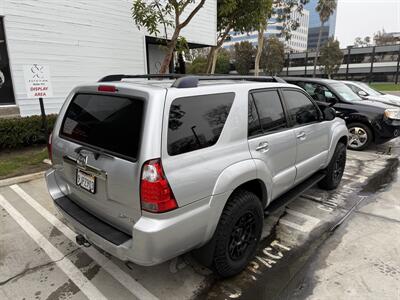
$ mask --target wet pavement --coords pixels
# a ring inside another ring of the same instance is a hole
[[[142,267],[125,263],[93,247],[88,248],[80,247],[74,242],[74,234],[65,226],[59,213],[55,210],[42,179],[7,187],[0,188],[0,299],[157,299],[350,299],[400,299],[400,243],[400,200],[400,187],[397,181],[400,147],[400,142],[391,142],[362,152],[348,151],[347,165],[342,183],[336,191],[326,192],[314,187],[286,207],[265,218],[263,237],[255,258],[244,272],[233,278],[221,280],[209,270],[197,264],[190,253],[155,267]]]

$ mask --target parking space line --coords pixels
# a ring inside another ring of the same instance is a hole
[[[107,272],[126,288],[135,296],[140,299],[159,299],[152,294],[138,282],[130,276],[109,259],[93,247],[88,248],[80,248]],[[18,185],[12,185],[10,188],[15,192],[28,204],[50,223],[55,227],[74,243],[76,243],[75,238],[77,234],[46,209],[28,194]]]
[[[315,227],[321,220],[317,218],[307,215],[304,214],[287,208],[286,211],[287,213],[297,217],[305,220],[306,221],[302,224],[298,224],[285,219],[282,219],[279,221],[280,223],[297,230],[303,232],[308,233],[306,232],[311,232]]]
[[[50,258],[71,280],[89,299],[107,299],[88,279],[74,264],[57,249],[29,222],[0,194],[0,204],[19,225],[45,252]]]

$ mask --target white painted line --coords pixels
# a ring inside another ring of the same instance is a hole
[[[71,280],[89,299],[107,299],[70,260],[66,257],[57,249],[29,222],[0,194],[0,204],[20,226],[45,252],[50,258]]]
[[[311,232],[316,226],[320,221],[320,219],[307,215],[304,214],[290,209],[286,209],[287,213],[297,217],[305,220],[306,221],[302,224],[298,224],[285,219],[280,219],[279,223],[295,229],[302,232]]]
[[[139,283],[120,268],[108,258],[101,253],[94,247],[88,248],[80,248],[106,271],[126,288],[135,296],[140,299],[151,299],[156,300],[158,298],[152,294]],[[33,208],[49,222],[74,243],[76,243],[75,239],[76,235],[72,230],[25,192],[22,188],[16,185],[9,187],[14,191],[28,204]]]

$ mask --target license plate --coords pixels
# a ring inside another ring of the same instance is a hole
[[[93,194],[95,194],[96,190],[96,177],[86,173],[80,170],[77,170],[76,182],[77,186],[78,186],[89,192]]]

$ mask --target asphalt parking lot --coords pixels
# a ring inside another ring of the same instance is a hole
[[[62,217],[55,209],[47,192],[44,180],[40,179],[0,188],[0,299],[214,299],[400,299],[400,202],[398,197],[400,190],[397,180],[399,143],[395,141],[363,152],[348,152],[347,166],[341,186],[336,191],[328,192],[313,188],[286,207],[265,218],[263,238],[256,257],[242,274],[225,281],[215,277],[212,272],[196,263],[190,253],[155,267],[142,267],[131,264],[126,264],[94,247],[79,247],[75,242],[75,235],[63,222]]]

